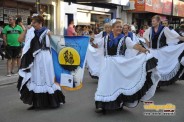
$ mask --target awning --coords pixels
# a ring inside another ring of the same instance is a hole
[[[129,4],[129,0],[96,0],[98,1],[90,0],[75,0],[79,3],[100,3],[113,4],[118,5],[125,6]]]
[[[64,0],[64,2],[71,2],[81,4],[92,6],[104,8],[112,8],[112,9],[117,7],[117,5],[121,6],[125,6],[129,5],[129,0],[95,0],[97,1],[93,0]]]

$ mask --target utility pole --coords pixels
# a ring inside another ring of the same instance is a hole
[[[37,14],[40,14],[40,0],[36,0],[36,2]]]
[[[172,21],[173,12],[174,6],[174,0],[172,0],[171,12],[170,21],[171,23]]]

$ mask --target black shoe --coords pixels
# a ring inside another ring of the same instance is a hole
[[[118,111],[122,111],[123,110],[123,106],[122,105],[119,109],[118,107]]]
[[[102,108],[98,108],[94,111],[97,113],[102,113],[103,111],[103,109]]]
[[[157,86],[156,90],[157,88],[157,90],[160,89],[160,86]]]
[[[35,110],[35,108],[36,107],[32,106],[27,109],[28,110]]]
[[[94,111],[97,113],[101,113],[106,114],[106,110],[102,108],[98,108]]]

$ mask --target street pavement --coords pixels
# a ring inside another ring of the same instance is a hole
[[[13,75],[10,77],[6,77],[7,73],[6,64],[6,60],[1,60],[1,57],[0,60],[0,86],[9,85],[17,82],[16,81],[15,79],[19,77],[15,75]],[[18,70],[17,67],[16,70]]]
[[[136,108],[128,108],[124,107],[123,111],[113,111],[107,112],[104,116],[103,114],[95,113],[95,109],[94,96],[97,86],[98,81],[90,78],[87,71],[85,71],[83,87],[81,90],[75,91],[63,91],[66,97],[66,104],[62,105],[59,109],[35,110],[26,110],[29,106],[22,103],[22,102],[19,98],[19,94],[16,88],[16,84],[18,76],[6,77],[6,65],[5,61],[0,61],[0,122],[184,122],[184,108],[183,104],[184,98],[184,81],[179,81],[172,85],[167,87],[163,87],[158,90],[155,95],[151,100],[155,102],[156,105],[164,105],[168,103],[172,103],[172,104],[176,105],[176,111],[175,115],[171,116],[146,116],[142,113],[147,112],[144,110],[142,101]]]

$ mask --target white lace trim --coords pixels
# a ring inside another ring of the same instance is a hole
[[[161,78],[161,81],[168,81],[172,79],[174,77],[175,77],[178,72],[180,68],[180,63],[178,63],[172,71],[168,74],[160,74]]]
[[[61,88],[57,85],[55,83],[50,86],[46,84],[44,85],[38,85],[32,82],[28,82],[26,85],[29,90],[29,91],[33,91],[35,93],[47,93],[52,94],[57,90],[61,90]]]

